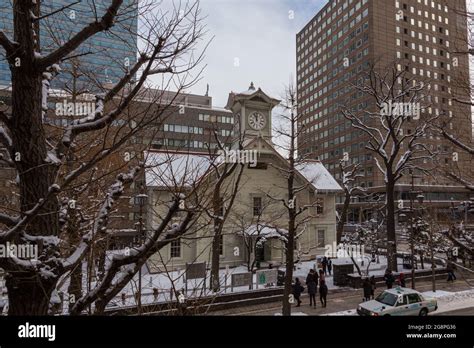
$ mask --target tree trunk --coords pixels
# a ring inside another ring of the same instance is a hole
[[[221,232],[215,231],[212,244],[211,270],[211,283],[212,289],[215,293],[220,290],[219,270],[220,266],[220,240]]]
[[[221,198],[220,191],[222,181],[220,180],[216,185],[213,196],[213,229],[214,227],[213,236],[212,246],[211,265],[211,286],[213,291],[216,292],[220,290],[219,267],[220,269],[220,255],[221,239],[223,224],[223,202]]]
[[[358,264],[354,258],[355,257],[351,256],[350,257],[353,263],[356,268],[357,272],[358,272],[359,276],[362,276],[362,273]]]
[[[286,270],[284,284],[284,290],[282,308],[282,316],[291,316],[291,308],[290,295],[292,295],[293,269],[294,271],[294,237],[295,233],[294,226],[295,222],[293,216],[293,220],[291,217],[289,222],[288,237],[288,241],[286,247],[285,255],[286,261],[285,259]]]
[[[8,316],[42,316],[48,314],[51,294],[55,287],[56,283],[56,279],[50,280],[49,281],[43,280],[35,273],[21,273],[14,276],[7,276],[6,281],[6,285],[8,289],[8,299],[9,303],[8,312]]]
[[[349,192],[346,190],[344,203],[340,218],[337,224],[336,239],[337,244],[341,243],[342,236],[345,224],[346,224],[348,211],[349,210],[350,202],[351,197]]]
[[[70,281],[68,288],[68,290],[69,298],[67,299],[69,303],[69,311],[71,311],[75,303],[82,295],[82,280],[83,276],[82,269],[82,263],[80,263],[78,267],[71,272]]]
[[[32,3],[28,1],[14,1],[14,13],[23,14],[14,16],[14,24],[15,40],[22,43],[22,49],[18,51],[17,59],[20,65],[12,67],[12,121],[11,132],[13,143],[17,146],[13,150],[14,159],[19,178],[19,191],[21,212],[25,212],[33,208],[41,199],[45,199],[51,186],[54,182],[54,168],[45,161],[47,153],[45,136],[42,120],[42,74],[33,63],[33,56],[26,53],[33,52],[35,48],[31,30],[31,23],[28,15]],[[9,274],[9,279],[6,283],[9,297],[9,315],[47,315],[51,295],[58,278],[44,279],[36,273],[30,274],[7,267],[5,271]],[[36,217],[32,219],[25,231],[31,235],[58,236],[58,203],[56,198],[51,198],[46,201]],[[46,257],[57,256],[57,247],[51,245],[47,250],[42,250]],[[15,240],[14,243],[21,243],[21,240]]]
[[[393,179],[393,175],[391,173],[387,173],[386,194],[386,200],[387,205],[386,207],[387,215],[386,213],[387,229],[387,264],[388,268],[394,272],[398,272],[397,257],[396,235],[395,216],[395,183]]]

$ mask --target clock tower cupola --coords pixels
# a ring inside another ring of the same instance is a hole
[[[279,104],[281,101],[270,97],[259,88],[257,90],[252,82],[246,91],[239,93],[230,92],[226,108],[233,112],[236,125],[236,129],[239,134],[243,134],[245,138],[250,138],[261,137],[271,142],[272,128],[272,117],[271,117],[273,108]]]

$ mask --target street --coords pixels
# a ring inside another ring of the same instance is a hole
[[[306,293],[301,296],[302,302],[300,307],[293,306],[292,311],[293,314],[297,313],[311,316],[330,315],[337,312],[339,316],[344,314],[340,312],[348,311],[347,315],[355,315],[354,310],[362,300],[362,289],[344,289],[343,291],[333,292],[329,291],[326,308],[322,308],[318,301],[316,309],[309,306],[309,298]],[[278,301],[273,303],[258,305],[248,306],[210,313],[212,315],[232,315],[271,316],[281,313],[281,305]],[[442,290],[452,292],[464,291],[473,289],[463,280],[458,280],[453,283],[447,283],[444,281],[437,282],[437,290]],[[431,282],[419,282],[415,289],[421,292],[430,291],[432,286]],[[442,315],[456,315],[459,311],[461,314],[474,314],[474,308],[468,309],[457,309],[451,314],[451,312],[443,312]],[[385,289],[385,287],[376,289],[376,296]],[[468,282],[474,282],[474,279],[467,279]]]

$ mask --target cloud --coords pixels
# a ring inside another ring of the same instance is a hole
[[[209,38],[214,37],[207,50],[204,62],[207,66],[202,76],[202,80],[187,92],[203,95],[206,91],[206,84],[210,85],[209,95],[213,97],[213,105],[221,107],[225,105],[230,91],[238,92],[247,90],[251,81],[270,95],[278,98],[282,95],[284,88],[289,82],[291,78],[296,80],[296,34],[319,10],[328,1],[324,0],[201,0],[202,13],[205,17]]]

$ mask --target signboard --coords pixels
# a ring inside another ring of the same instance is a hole
[[[257,286],[260,285],[265,285],[271,283],[276,284],[277,282],[278,270],[276,269],[273,269],[269,270],[261,270],[256,272],[257,280]]]
[[[198,263],[186,264],[186,280],[207,278],[206,277],[206,262],[201,262],[203,263]]]
[[[250,272],[246,273],[234,274],[231,275],[231,287],[234,288],[234,287],[251,286],[252,284],[253,278],[253,274]]]

